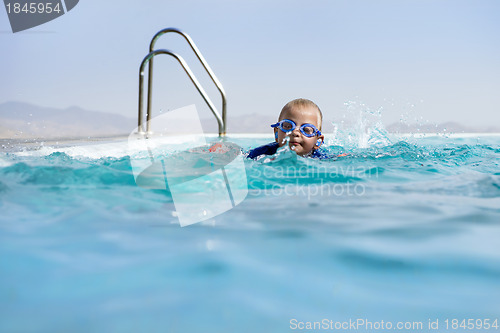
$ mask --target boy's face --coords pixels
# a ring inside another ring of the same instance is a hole
[[[289,140],[289,145],[290,149],[294,150],[298,155],[303,156],[308,154],[314,150],[320,148],[316,144],[319,138],[322,142],[324,138],[324,135],[318,136],[308,137],[302,134],[299,127],[304,124],[312,124],[319,130],[321,126],[321,119],[318,110],[314,107],[292,107],[284,112],[281,116],[279,120],[288,119],[293,121],[296,125],[295,129],[291,132],[288,133],[290,137]],[[287,134],[275,127],[275,133],[278,132],[278,137],[277,141],[280,147],[285,144],[285,138]]]

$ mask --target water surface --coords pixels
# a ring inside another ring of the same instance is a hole
[[[423,322],[423,328],[415,331],[430,331],[428,321],[438,319],[442,332],[445,319],[500,319],[500,136],[475,138],[383,138],[359,146],[331,140],[324,148],[333,158],[321,161],[297,157],[290,151],[280,152],[275,160],[244,161],[250,194],[239,206],[210,220],[184,228],[179,227],[172,198],[168,191],[142,189],[135,185],[129,157],[122,142],[100,145],[10,147],[0,154],[0,332],[285,332],[292,331],[290,323],[329,320],[341,322],[360,319],[375,322]],[[270,141],[266,139],[228,137],[246,150]],[[343,152],[349,153],[344,157],[333,157]],[[361,326],[358,331],[374,331]]]

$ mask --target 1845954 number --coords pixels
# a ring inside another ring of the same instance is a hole
[[[463,320],[455,319],[448,319],[444,320],[447,331],[448,329],[457,330],[459,329],[464,330],[491,330],[489,329],[498,330],[499,328],[498,319],[461,319]]]
[[[6,3],[6,7],[8,14],[14,13],[15,14],[25,13],[26,14],[49,14],[53,12],[60,13],[62,10],[59,2],[55,3],[56,4],[50,3],[26,3],[22,4],[18,2],[11,2]]]

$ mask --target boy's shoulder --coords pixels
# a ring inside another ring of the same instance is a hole
[[[333,156],[330,156],[327,152],[322,149],[324,148],[314,149],[310,156],[314,158],[323,159],[331,158]]]
[[[279,146],[277,142],[273,142],[268,144],[267,144],[250,150],[247,156],[247,158],[254,159],[262,155],[271,155],[275,154]],[[311,153],[310,157],[322,159],[325,159],[331,157],[324,151],[320,148],[321,149],[316,149]]]

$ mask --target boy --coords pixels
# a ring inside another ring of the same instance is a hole
[[[272,155],[276,153],[277,149],[285,144],[285,139],[288,134],[289,137],[289,147],[296,152],[298,156],[322,158],[325,156],[318,150],[325,139],[321,132],[322,118],[322,114],[318,106],[313,102],[307,99],[300,98],[288,102],[283,108],[279,116],[278,122],[270,126],[274,128],[275,142],[250,150],[247,158],[254,159],[263,155]]]

